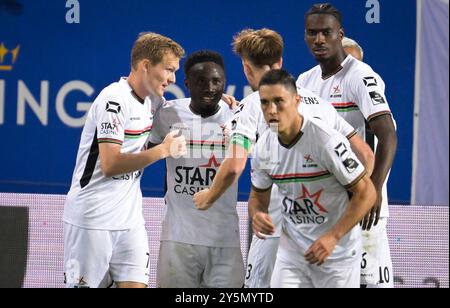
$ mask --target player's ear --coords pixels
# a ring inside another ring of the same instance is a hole
[[[297,94],[295,98],[296,100],[296,106],[298,107],[300,104],[301,100],[301,96]]]
[[[343,28],[340,28],[339,33],[340,40],[344,40],[343,39],[345,36],[345,32]]]

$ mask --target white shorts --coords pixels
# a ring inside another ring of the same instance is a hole
[[[370,288],[393,288],[394,284],[392,264],[386,227],[388,217],[381,217],[377,225],[372,227],[370,231],[363,231],[362,234],[363,251],[361,265],[361,285]]]
[[[244,287],[247,288],[269,288],[273,271],[275,264],[280,237],[270,237],[264,240],[253,235],[252,241],[247,260],[247,268]]]
[[[128,230],[116,231],[93,230],[80,228],[64,222],[64,259],[65,279],[66,287],[85,288],[101,288],[111,286],[115,282],[136,282],[148,285],[149,273],[149,253],[147,233],[144,225],[140,225]]]
[[[271,288],[360,288],[360,265],[358,260],[352,264],[341,265],[335,262],[334,263],[326,262],[320,266],[308,264],[304,257],[295,252],[286,250],[280,246],[278,252],[274,270],[272,275]]]
[[[161,288],[242,288],[244,280],[244,266],[241,251],[239,247],[227,248],[200,246],[168,241],[162,241],[160,245],[157,273],[157,285]]]

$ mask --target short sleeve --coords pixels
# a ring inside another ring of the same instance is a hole
[[[378,74],[376,74],[369,66],[368,68],[358,71],[351,80],[351,84],[349,88],[352,89],[353,100],[358,106],[367,121],[384,114],[392,114],[386,98],[384,82]]]
[[[127,111],[119,99],[112,96],[99,96],[94,104],[95,106],[95,118],[96,122],[98,143],[110,143],[122,145],[124,140],[124,134],[125,120],[127,117],[125,114]]]
[[[152,144],[161,144],[166,136],[162,133],[163,128],[162,125],[163,121],[162,116],[162,109],[160,108],[155,112],[152,128],[148,138],[148,142]]]
[[[366,173],[364,166],[358,159],[352,150],[348,141],[343,135],[337,134],[332,135],[322,150],[321,156],[321,160],[327,170],[334,174],[334,175],[341,185],[348,189],[357,183],[361,179],[363,178]]]
[[[259,191],[263,191],[267,190],[271,188],[273,184],[272,178],[270,176],[268,172],[269,169],[265,168],[266,165],[261,157],[258,153],[263,143],[258,141],[257,147],[256,145],[254,156],[251,162],[251,177],[252,185],[255,189]]]
[[[241,104],[236,111],[231,121],[231,125],[230,140],[231,144],[235,144],[239,145],[243,147],[249,152],[252,145],[256,142],[258,131],[258,111],[255,107],[255,101],[248,98],[243,100]],[[256,95],[255,93],[252,97]]]

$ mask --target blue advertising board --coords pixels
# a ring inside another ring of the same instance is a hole
[[[309,53],[303,40],[304,14],[315,1],[284,0],[236,1],[203,0],[179,1],[63,0],[59,1],[29,0],[0,1],[0,135],[2,140],[0,149],[0,192],[50,193],[65,194],[69,189],[82,127],[89,105],[103,88],[129,73],[131,47],[139,32],[152,31],[169,36],[181,44],[188,53],[201,49],[211,49],[220,52],[226,61],[227,92],[242,100],[247,85],[241,66],[241,60],[233,54],[230,44],[234,34],[245,28],[270,28],[279,32],[285,39],[284,67],[296,76],[315,65],[315,61]],[[414,91],[414,75],[416,28],[416,1],[337,0],[332,3],[343,12],[346,34],[358,41],[365,51],[365,61],[382,76],[386,84],[386,94],[398,125],[399,147],[389,183],[390,202],[410,202]],[[164,189],[164,163],[160,162],[148,168],[142,180],[143,193],[147,196],[162,196]],[[180,98],[188,95],[183,83],[184,76],[181,69],[177,74],[177,84],[167,95],[167,99]],[[248,175],[240,178],[240,200],[246,200],[250,186]]]

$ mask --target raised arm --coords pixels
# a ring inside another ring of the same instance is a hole
[[[228,156],[222,163],[216,175],[210,188],[199,192],[194,195],[193,200],[199,210],[208,210],[225,192],[225,191],[237,181],[245,168],[248,156],[248,152],[246,148],[235,143],[231,143]]]
[[[110,177],[142,169],[159,160],[170,156],[174,157],[183,156],[186,152],[186,143],[184,137],[173,137],[179,132],[172,132],[165,138],[162,144],[141,152],[139,153],[131,154],[121,153],[121,145],[112,143],[99,143],[99,152],[102,174],[107,177]]]

